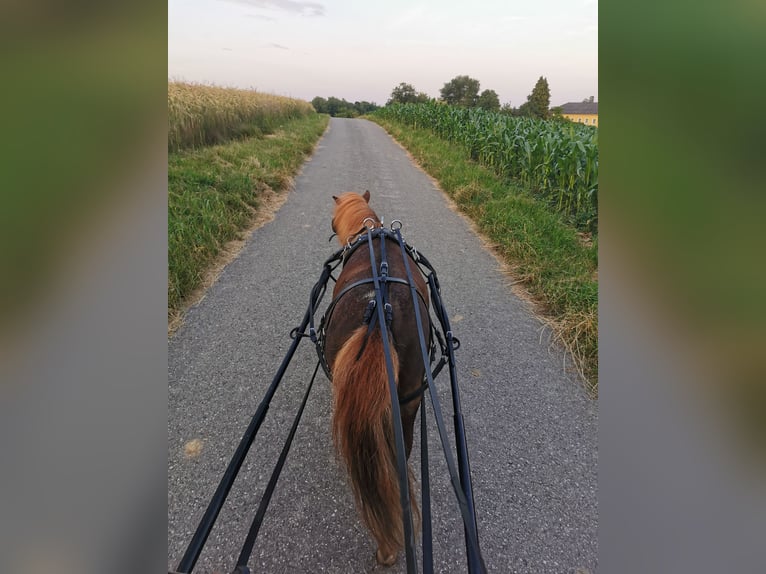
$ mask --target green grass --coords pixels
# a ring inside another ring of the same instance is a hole
[[[430,130],[406,126],[374,116],[368,117],[382,126],[407,149],[426,171],[438,181],[441,187],[492,242],[513,270],[514,274],[543,310],[557,337],[571,352],[590,391],[597,395],[598,341],[597,307],[598,303],[598,238],[584,241],[582,236],[521,185],[508,182],[471,160],[465,146],[447,142],[437,137]]]
[[[293,175],[297,172],[327,126],[329,116],[313,114],[306,117],[289,121],[271,135],[192,150],[168,153],[168,308],[169,318],[178,313],[187,297],[197,286],[225,243],[239,237],[241,231],[249,225],[258,209],[262,193],[268,189],[284,194],[291,184]]]

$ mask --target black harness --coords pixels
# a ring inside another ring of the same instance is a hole
[[[380,249],[380,262],[377,275],[380,286],[380,298],[382,302],[386,327],[390,329],[393,319],[393,308],[389,302],[388,285],[395,283],[411,286],[408,279],[389,276],[389,266],[386,246],[388,242],[394,242],[399,247],[396,231],[382,227],[374,227],[358,233],[355,241],[346,245],[341,252],[341,261],[344,266],[353,253],[364,244],[379,239]],[[336,295],[321,318],[315,342],[320,363],[328,379],[332,380],[332,375],[327,361],[325,344],[326,330],[336,306],[342,298],[356,288],[375,284],[375,280],[373,276],[358,280],[347,285]],[[377,305],[377,298],[373,297],[369,300],[362,317],[362,323],[368,326],[364,341],[357,357],[358,359],[366,346],[368,339],[378,322]],[[442,337],[435,328],[429,316],[430,364],[436,359],[436,340],[440,342],[444,355],[446,351]],[[399,404],[404,404],[422,395],[428,384],[426,375],[420,388],[399,399]],[[404,257],[409,257],[414,263],[418,262],[419,255],[415,248],[404,242]],[[415,289],[415,293],[427,309],[428,305],[421,292]]]
[[[267,413],[270,403],[301,340],[308,337],[315,344],[319,359],[281,453],[265,490],[232,574],[249,574],[248,562],[268,506],[280,475],[320,364],[330,378],[324,351],[325,328],[338,301],[355,287],[372,284],[376,297],[369,301],[362,318],[368,326],[368,336],[376,326],[381,330],[390,393],[405,540],[405,554],[408,574],[417,572],[417,564],[405,452],[399,405],[418,397],[428,388],[435,421],[464,526],[468,572],[472,574],[485,574],[486,568],[479,545],[469,463],[459,394],[454,353],[461,345],[451,330],[449,320],[441,299],[438,278],[430,262],[402,239],[400,222],[394,221],[389,229],[375,227],[376,223],[369,218],[365,223],[366,231],[361,232],[353,244],[349,243],[325,262],[319,279],[312,289],[309,304],[300,325],[290,332],[292,342],[276,374],[251,420],[177,568],[176,573],[188,573],[192,571],[252,443]],[[389,283],[407,284],[410,289],[425,374],[423,385],[414,392],[398,400],[393,400],[397,395],[388,335],[388,330],[393,319],[393,310],[387,300]],[[336,280],[332,272],[366,242],[369,248],[372,277],[357,281],[344,288],[331,303],[321,321],[318,332],[314,325],[314,316],[330,279]],[[426,404],[421,404],[422,559],[423,573],[433,574],[432,540],[426,421]],[[451,451],[440,403],[432,381],[445,365],[449,366],[452,397],[457,467]],[[441,327],[441,334],[427,314],[430,338],[430,349],[426,340],[418,297],[425,303],[413,280],[410,262],[415,264],[424,275],[429,288],[431,307]],[[394,240],[401,251],[407,278],[389,277],[385,243]],[[380,238],[381,263],[377,265],[373,241]],[[434,368],[430,368],[436,357],[436,340],[443,355]]]

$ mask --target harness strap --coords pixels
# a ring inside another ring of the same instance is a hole
[[[384,313],[384,302],[380,279],[377,272],[377,267],[372,238],[372,233],[367,234],[372,273],[374,282],[378,322],[380,328],[389,386],[389,391],[391,399],[391,412],[395,446],[403,522],[405,555],[408,573],[414,574],[417,569],[417,562],[415,553],[414,528],[410,498],[408,474],[403,431],[392,359]]]
[[[387,292],[387,288],[385,284],[388,278],[388,263],[386,255],[386,233],[380,233],[380,253],[381,257],[380,270],[380,280],[383,284],[384,294],[384,301],[385,301]]]
[[[428,460],[428,448],[426,418],[426,404],[422,403],[420,408],[421,420],[421,490],[422,494],[421,498],[422,532],[422,554],[423,574],[433,574],[433,546],[432,533],[430,495],[430,484]]]
[[[463,489],[466,485],[460,479],[451,454],[438,398],[433,389],[429,389],[433,408],[453,488],[454,489],[463,520],[465,530],[469,572],[472,574],[476,572],[486,572],[486,567],[480,552],[474,513],[468,503],[466,493]],[[424,337],[420,309],[415,296],[415,290],[408,258],[404,256],[404,263],[412,294],[412,299],[423,361],[424,365],[428,362],[428,353]],[[405,253],[405,248],[399,230],[395,231],[403,256]],[[433,382],[430,370],[426,370],[429,385]],[[452,331],[448,331],[448,343],[450,338]],[[437,296],[432,292],[432,297]]]
[[[373,283],[373,279],[371,277],[356,281],[348,285],[336,296],[331,304],[334,306],[341,297],[351,290],[362,285],[367,284]],[[386,281],[399,283],[407,285],[407,280],[395,277],[388,277]]]
[[[332,272],[341,264],[342,260],[343,250],[339,250],[324,262],[322,274],[319,281],[314,285],[310,296],[309,307],[307,311],[308,316],[309,336],[315,345],[318,343],[317,334],[314,324],[314,316],[316,312],[316,308],[324,295],[329,278],[333,277]],[[298,331],[301,333],[305,330],[305,326]]]
[[[193,569],[225,501],[242,464],[265,417],[271,401],[302,338],[297,335],[293,340],[274,377],[250,422],[228,465],[188,546],[176,569],[177,572],[187,574]],[[332,271],[331,263],[339,256],[339,252],[325,262],[320,278],[312,289],[310,302],[296,333],[303,334],[312,319],[313,310],[319,304]]]
[[[400,406],[407,403],[422,395],[429,386],[427,377],[423,384],[417,389],[406,395],[399,400]],[[439,362],[436,367],[433,371],[431,377],[434,380],[448,361],[443,357],[441,357]]]
[[[309,334],[304,336],[310,337],[315,344],[317,353],[324,371],[328,379],[332,381],[332,375],[329,368],[324,351],[324,329],[329,322],[335,307],[346,294],[357,287],[375,282],[374,278],[370,277],[347,284],[332,300],[321,319],[318,332],[314,328],[314,310],[312,306]],[[381,274],[380,278],[384,286],[389,283],[398,283],[409,286],[409,282],[402,278],[388,276],[388,263],[385,254],[385,238],[397,241],[393,233],[383,228],[375,228],[359,236],[354,243],[346,246],[337,252],[327,261],[325,265],[338,261],[332,268],[333,271],[341,262],[345,264],[353,252],[362,244],[363,240],[380,236],[382,253],[381,270],[386,272],[385,277]],[[384,309],[388,326],[390,326],[393,316],[393,311],[391,305],[384,303]],[[405,243],[406,249],[416,263],[419,259],[419,254],[410,246]],[[427,306],[426,298],[418,291],[418,295],[423,303]],[[430,331],[436,331],[429,316]],[[435,358],[434,353],[435,349],[432,349],[432,363]],[[442,354],[446,353],[442,344]],[[383,295],[385,301],[386,295],[385,289]],[[362,355],[360,350],[357,359]],[[365,227],[358,233],[363,233]],[[364,324],[370,324],[365,319]],[[371,330],[369,328],[367,338]],[[365,340],[362,350],[366,344]],[[291,337],[296,336],[291,333]]]
[[[446,344],[428,316],[429,325],[442,350],[442,357],[433,372],[426,368],[426,380],[415,396],[429,389],[435,417],[452,482],[455,489],[464,523],[470,573],[487,571],[479,549],[463,423],[458,394],[454,354],[460,343],[450,331],[449,321],[441,300],[436,273],[428,260],[403,241],[398,229],[391,232],[383,228],[369,229],[366,237],[370,252],[372,277],[347,286],[331,304],[322,320],[322,324],[339,299],[354,287],[371,282],[375,288],[375,314],[371,309],[368,328],[377,321],[381,330],[392,404],[392,414],[403,517],[408,574],[415,572],[417,566],[414,545],[414,538],[399,401],[392,400],[397,393],[387,331],[392,315],[391,305],[385,302],[381,283],[396,282],[407,284],[411,290],[425,367],[427,355],[421,320],[415,292],[427,308],[425,297],[415,288],[407,255],[412,258],[427,278],[434,310],[446,337]],[[308,336],[315,342],[320,358],[252,524],[238,561],[234,574],[249,574],[248,560],[309,396],[320,364],[327,370],[323,359],[322,342],[314,328],[314,314],[325,293],[328,279],[335,279],[332,273],[362,242],[365,236],[360,236],[353,246],[348,245],[326,260],[320,278],[312,289],[308,308],[299,327],[291,331],[292,344],[252,418],[175,572],[179,574],[188,574],[194,566],[248,451],[260,427],[275,393],[301,339]],[[448,361],[450,369],[454,410],[456,440],[463,491],[458,490],[452,459],[448,450],[441,410],[433,384],[429,385]],[[422,405],[421,412],[421,463],[423,475],[423,572],[433,573],[429,475],[425,416],[426,404]],[[382,241],[394,234],[404,257],[407,280],[387,277],[387,266],[381,266],[382,277],[378,276],[371,238],[378,234],[382,235]],[[434,361],[435,344],[432,340],[430,361]],[[412,400],[409,394],[402,401]],[[467,513],[474,521],[467,520]]]
[[[372,277],[356,281],[344,287],[341,291],[333,300],[328,307],[323,317],[323,320],[329,320],[333,310],[343,296],[353,289],[363,285],[373,283],[374,281]],[[401,283],[399,284],[409,285],[408,282],[404,279],[396,277],[388,277],[386,281],[388,283]],[[418,293],[422,301],[425,303],[424,297],[419,293]]]
[[[297,414],[263,495],[236,564],[235,574],[249,574],[248,564],[255,542],[266,512],[285,462],[296,432],[320,365],[318,361]]]
[[[375,309],[375,299],[370,299],[364,311],[364,317],[362,317],[362,321],[365,325],[369,325],[373,318],[378,316],[372,314]]]
[[[363,342],[357,354],[356,358],[357,362],[361,357],[371,334],[377,321],[377,314],[374,312],[377,305],[375,298],[369,301],[364,314],[363,323],[367,324],[368,326]]]

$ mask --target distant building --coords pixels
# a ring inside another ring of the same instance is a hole
[[[572,121],[597,126],[598,124],[598,102],[572,102],[561,105],[561,114]]]

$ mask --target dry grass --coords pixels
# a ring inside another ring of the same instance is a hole
[[[551,345],[561,345],[569,351],[565,366],[579,374],[591,396],[598,397],[597,236],[577,233],[562,222],[543,205],[527,196],[524,190],[501,181],[487,170],[466,159],[464,151],[437,138],[427,131],[410,129],[374,117],[408,153],[412,160],[426,172],[437,187],[443,190],[451,208],[466,217],[474,231],[496,257],[500,268],[504,271],[515,294],[527,303],[529,311],[541,321],[541,343],[547,332]]]
[[[174,151],[218,143],[232,139],[270,134],[278,126],[286,121],[314,113],[313,107],[306,101],[247,90],[180,82],[168,82],[168,149]]]

